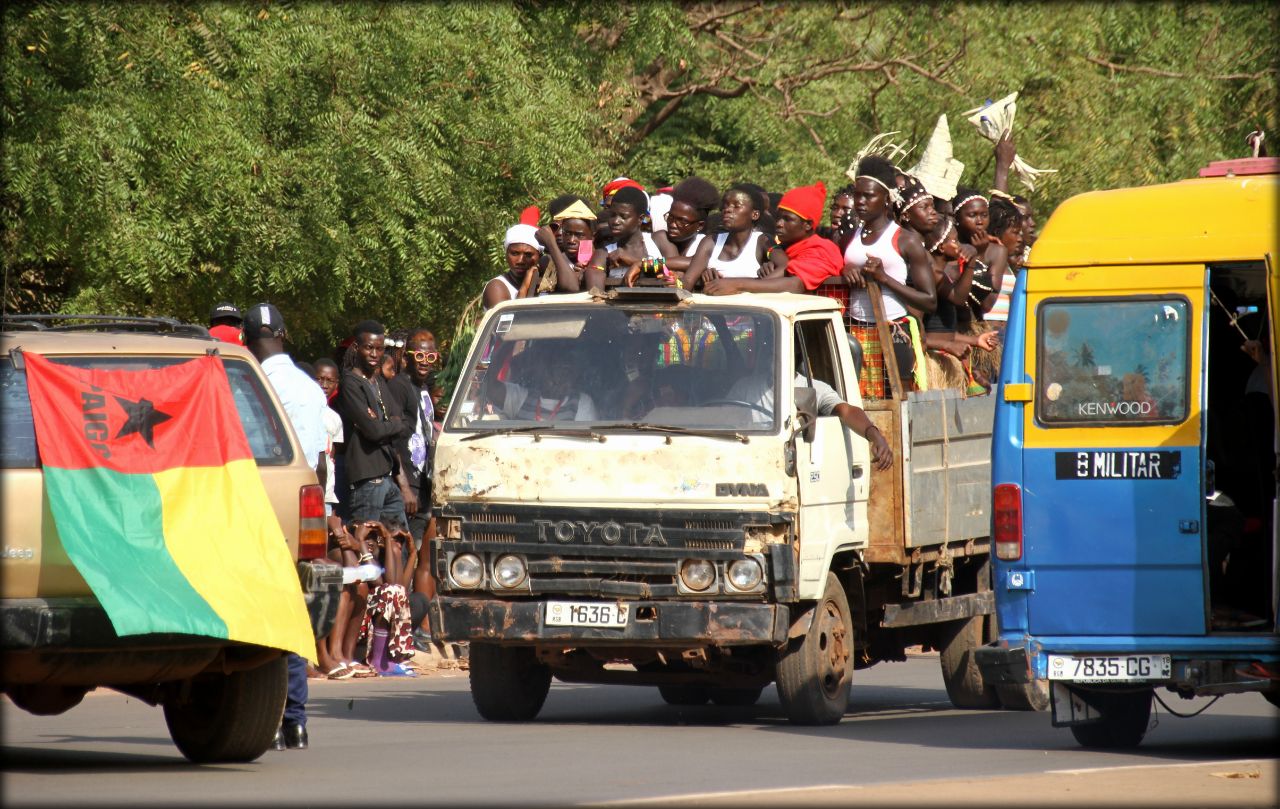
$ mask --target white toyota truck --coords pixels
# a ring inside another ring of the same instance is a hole
[[[904,657],[910,647],[938,648],[948,696],[959,707],[1038,707],[1035,692],[984,685],[971,653],[994,635],[989,577],[991,399],[946,390],[862,404],[849,339],[837,304],[827,297],[795,294],[704,296],[666,288],[637,288],[513,301],[494,307],[482,320],[437,442],[433,502],[438,535],[430,544],[439,587],[429,615],[436,638],[470,642],[470,692],[483,718],[528,721],[540,711],[553,676],[565,682],[655,685],[668,704],[750,705],[772,681],[789,720],[800,725],[837,723],[846,711],[854,669]],[[868,443],[833,416],[817,415],[812,380],[827,383],[848,403],[863,406],[895,451],[891,470],[873,471]]]

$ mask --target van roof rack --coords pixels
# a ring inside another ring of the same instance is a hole
[[[186,323],[170,317],[147,317],[87,314],[49,314],[45,313],[29,314],[5,313],[0,318],[0,328],[9,331],[55,331],[59,332],[82,331],[120,331],[191,337],[211,338],[206,327],[196,324]]]
[[[1245,176],[1280,173],[1280,157],[1252,157],[1210,162],[1207,166],[1199,170],[1198,176],[1202,178],[1207,177],[1220,177]]]

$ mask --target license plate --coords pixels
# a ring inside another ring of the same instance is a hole
[[[546,604],[545,624],[551,626],[570,626],[612,628],[623,628],[627,625],[629,614],[629,607],[623,604],[592,602],[573,602],[551,601]]]
[[[1096,683],[1157,680],[1168,679],[1171,675],[1171,655],[1061,655],[1049,654],[1048,659],[1048,679],[1053,680]]]

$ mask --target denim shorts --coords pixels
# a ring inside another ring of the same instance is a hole
[[[380,477],[367,479],[351,484],[350,505],[352,522],[378,520],[390,526],[407,527],[407,520],[401,492],[391,476],[385,475]]]

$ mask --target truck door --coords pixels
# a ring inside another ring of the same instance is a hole
[[[1207,632],[1204,548],[1203,437],[1202,433],[1204,322],[1207,276],[1204,265],[1038,269],[1028,277],[1027,367],[1034,377],[1033,405],[1025,409],[1023,517],[1025,575],[1016,584],[1027,593],[1029,631],[1036,635],[1198,635]]]
[[[808,588],[817,587],[819,592],[825,581],[827,549],[851,544],[866,535],[866,503],[870,476],[869,449],[863,438],[853,435],[835,415],[818,416],[814,439],[810,442],[796,439],[796,466],[800,495],[799,513],[801,544],[800,569],[802,597],[806,597]],[[848,395],[836,347],[836,334],[830,316],[815,319],[801,320],[795,326],[796,374],[780,383],[801,386],[811,373],[813,380],[829,384],[843,400]]]

